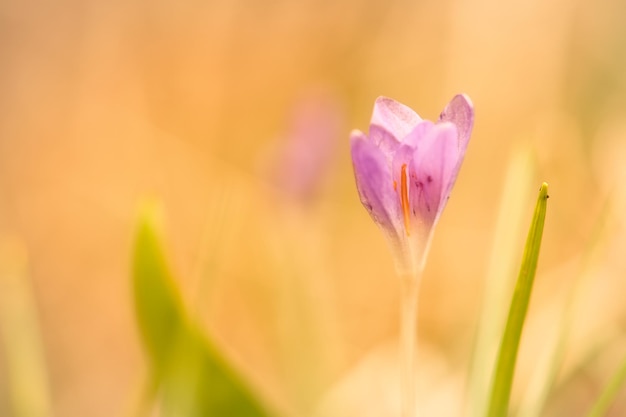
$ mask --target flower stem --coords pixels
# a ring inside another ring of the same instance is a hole
[[[417,322],[418,296],[421,273],[401,275],[402,287],[401,314],[400,318],[401,322],[400,335],[400,360],[402,396],[402,417],[416,417],[416,389],[415,366]]]

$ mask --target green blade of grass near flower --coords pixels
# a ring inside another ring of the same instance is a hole
[[[545,221],[548,193],[548,183],[543,183],[540,190],[532,222],[530,227],[519,274],[510,308],[504,333],[501,343],[493,378],[488,413],[488,417],[503,417],[507,415],[515,367],[519,345],[529,303],[536,271]]]
[[[5,356],[6,371],[3,383],[7,386],[11,404],[11,415],[18,417],[52,416],[52,404],[44,352],[44,345],[41,339],[36,301],[33,292],[32,284],[27,271],[27,254],[23,243],[18,239],[3,236],[0,240],[0,340],[4,349],[0,349]]]
[[[617,395],[626,382],[626,360],[624,360],[617,371],[603,390],[587,415],[587,417],[601,417],[607,415],[607,414]]]
[[[518,147],[513,150],[509,159],[501,195],[491,252],[485,280],[482,307],[476,333],[468,379],[470,411],[466,414],[476,417],[484,416],[486,412],[490,380],[492,376],[500,335],[505,323],[507,308],[507,300],[514,287],[515,265],[518,255],[519,242],[523,241],[525,208],[533,190],[533,178],[535,170],[534,158],[529,148]]]
[[[610,194],[603,203],[600,211],[596,218],[591,237],[583,252],[578,271],[568,290],[560,318],[556,337],[545,341],[545,356],[537,362],[526,391],[520,402],[520,407],[517,414],[518,417],[537,417],[541,416],[551,393],[554,389],[557,377],[561,371],[565,351],[568,344],[570,332],[574,323],[575,317],[574,313],[582,297],[586,294],[586,281],[593,276],[590,272],[593,259],[606,238],[606,233],[612,229],[610,219],[613,206],[613,199]],[[606,345],[606,340],[593,339],[601,345]],[[560,375],[563,382],[568,380],[567,375]],[[571,372],[576,373],[574,368]]]
[[[154,371],[161,374],[165,371],[174,345],[182,328],[186,325],[183,313],[182,301],[169,271],[157,236],[156,225],[158,221],[158,211],[156,207],[144,207],[140,217],[136,235],[133,260],[133,289],[134,301],[140,334]]]
[[[161,396],[164,415],[204,416],[233,415],[245,417],[266,417],[270,415],[260,401],[230,365],[209,337],[203,334],[188,316],[177,288],[167,266],[157,231],[157,209],[152,206],[144,208],[139,220],[133,258],[133,279],[135,306],[141,338],[148,355],[151,377],[146,402],[150,402],[157,393]],[[139,410],[147,412],[147,405]]]

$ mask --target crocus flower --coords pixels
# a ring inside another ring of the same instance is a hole
[[[343,129],[344,117],[341,101],[330,92],[321,89],[307,92],[294,106],[288,120],[287,128],[283,135],[283,141],[274,152],[271,159],[272,166],[271,175],[273,181],[284,195],[297,202],[309,203],[318,196],[330,172],[339,138]]]
[[[457,95],[447,105],[436,123],[422,119],[410,108],[390,98],[380,97],[376,100],[368,135],[356,130],[351,133],[351,152],[357,188],[363,205],[385,235],[392,249],[399,274],[414,276],[421,272],[431,242],[433,231],[450,195],[466,151],[473,124],[474,114],[471,100],[466,95]]]

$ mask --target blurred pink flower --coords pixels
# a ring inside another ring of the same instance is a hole
[[[339,100],[332,94],[324,90],[316,90],[306,94],[297,102],[292,111],[284,137],[286,141],[277,149],[277,153],[273,159],[274,171],[272,176],[276,184],[285,195],[297,201],[308,203],[317,196],[328,174],[344,124],[344,113]]]
[[[473,125],[474,114],[471,100],[466,95],[457,95],[447,105],[436,123],[422,119],[410,108],[389,98],[379,97],[375,103],[368,135],[356,130],[351,133],[351,152],[357,188],[362,202],[374,221],[382,230],[392,248],[399,273],[413,275],[422,270],[435,226],[445,206],[457,176],[466,151]]]

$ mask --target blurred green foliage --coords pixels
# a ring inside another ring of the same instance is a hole
[[[146,208],[140,217],[134,249],[133,268],[133,280],[135,307],[142,340],[148,355],[153,391],[159,398],[165,416],[220,416],[265,417],[270,415],[260,401],[226,360],[210,337],[203,333],[187,314],[181,298],[167,265],[159,240],[156,225],[155,208]]]

